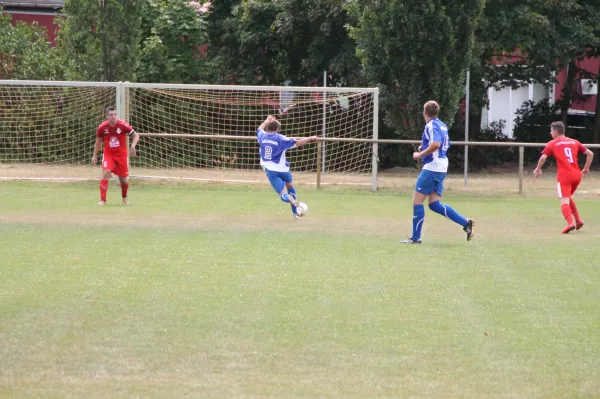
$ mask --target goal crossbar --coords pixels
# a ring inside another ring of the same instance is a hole
[[[119,83],[125,88],[158,89],[196,90],[238,91],[274,92],[295,92],[338,93],[379,93],[379,88],[363,88],[341,87],[321,87],[285,86],[247,86],[225,85],[205,85],[183,84],[156,84],[134,83]]]
[[[25,80],[0,80],[0,86],[4,85],[7,86],[44,86],[67,87],[117,87],[121,84],[118,82],[98,82],[76,81],[47,81]]]
[[[283,92],[290,92],[341,93],[380,93],[378,88],[329,87],[297,86],[248,86],[226,85],[177,84],[154,84],[140,83],[118,82],[98,82],[76,81],[50,81],[28,80],[0,80],[0,85],[19,86],[33,86],[82,87],[114,87],[129,88],[152,89],[200,90],[233,91]]]

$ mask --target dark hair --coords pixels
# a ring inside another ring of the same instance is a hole
[[[565,126],[562,121],[558,121],[551,123],[551,129],[556,131],[560,134],[565,134]]]
[[[440,108],[438,103],[432,100],[427,102],[426,102],[424,106],[424,111],[427,116],[434,118],[438,116],[439,114],[439,110]]]
[[[111,107],[106,108],[105,113],[107,114],[111,111],[116,111],[116,108],[113,106],[109,106]]]
[[[281,124],[278,120],[274,119],[267,123],[266,128],[268,132],[278,132],[281,126]]]

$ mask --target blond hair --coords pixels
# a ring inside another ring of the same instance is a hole
[[[565,126],[562,121],[557,121],[552,123],[551,124],[551,129],[558,132],[559,134],[564,135],[565,133]]]
[[[281,126],[281,124],[278,120],[274,119],[272,120],[267,122],[266,126],[266,130],[269,132],[278,132]]]
[[[438,117],[439,113],[440,107],[438,103],[436,101],[430,100],[431,101],[427,101],[424,105],[424,113],[428,116],[432,118]]]

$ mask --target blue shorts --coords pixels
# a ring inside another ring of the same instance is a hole
[[[279,172],[275,171],[265,170],[268,179],[275,191],[279,194],[283,192],[285,187],[285,183],[292,183],[292,174],[289,172]]]
[[[439,196],[442,196],[444,187],[444,181],[446,176],[446,172],[435,172],[427,170],[422,170],[418,177],[416,184],[415,191],[425,195],[429,195],[435,191]]]

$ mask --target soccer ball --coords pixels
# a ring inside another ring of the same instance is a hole
[[[304,203],[303,202],[299,202],[297,209],[298,214],[300,215],[304,215],[306,214],[308,210],[308,206]]]

